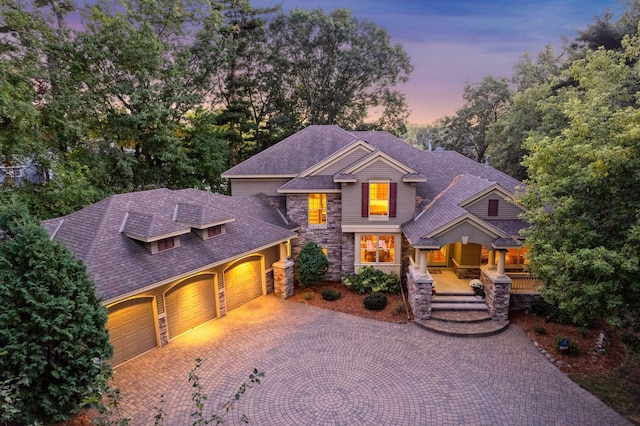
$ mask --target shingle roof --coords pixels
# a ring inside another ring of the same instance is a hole
[[[279,192],[285,192],[294,190],[333,190],[340,189],[341,187],[340,183],[334,182],[334,177],[330,175],[318,175],[316,176],[310,176],[294,178],[283,185],[279,187]]]
[[[67,216],[45,221],[44,226],[51,235],[55,232],[54,240],[66,245],[77,257],[83,261],[96,285],[98,296],[106,301],[115,300],[119,297],[166,281],[272,244],[295,237],[294,233],[264,197],[245,197],[238,199],[196,190],[173,191],[166,189],[146,191],[115,195]],[[127,212],[142,211],[160,222],[172,222],[175,206],[182,204],[202,206],[203,210],[222,217],[234,217],[234,221],[226,224],[226,233],[206,240],[191,232],[180,236],[181,246],[152,255],[148,252],[143,243],[134,240],[119,231]]]
[[[239,164],[223,173],[223,177],[255,175],[296,175],[311,167],[341,149],[357,140],[355,136],[337,126],[312,125],[293,135]]]

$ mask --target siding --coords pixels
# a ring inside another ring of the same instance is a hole
[[[282,195],[277,192],[277,189],[282,185],[290,180],[286,178],[280,179],[263,179],[258,178],[254,179],[231,179],[231,188],[232,196],[243,196],[261,193],[270,196],[278,196]]]
[[[461,236],[465,235],[469,236],[468,243],[477,243],[490,248],[491,243],[495,238],[495,236],[487,234],[482,230],[471,224],[467,223],[463,223],[455,227],[435,236],[434,236],[442,245],[461,242]]]
[[[466,207],[465,209],[477,217],[484,220],[489,219],[518,219],[518,217],[524,210],[512,203],[506,200],[500,195],[494,192],[495,193],[489,194]],[[498,216],[488,216],[488,199],[499,199]]]
[[[377,161],[357,174],[357,183],[343,184],[342,189],[343,206],[342,207],[342,225],[399,225],[412,218],[415,210],[415,197],[416,191],[415,184],[407,183],[402,183],[403,174],[396,169],[381,161]],[[390,180],[398,183],[397,188],[397,209],[395,218],[391,218],[387,221],[370,221],[366,218],[361,217],[361,184],[370,180]]]
[[[481,250],[482,246],[479,244],[468,243],[467,245],[460,243],[456,243],[452,245],[453,249],[450,248],[449,252],[451,257],[460,265],[480,265]]]

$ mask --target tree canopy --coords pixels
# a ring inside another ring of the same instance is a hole
[[[77,410],[100,369],[99,362],[111,359],[112,349],[106,328],[107,312],[96,297],[94,286],[83,264],[64,247],[50,240],[40,223],[18,205],[11,204],[0,209],[0,381],[15,381],[19,384],[13,420],[19,424],[62,422]]]

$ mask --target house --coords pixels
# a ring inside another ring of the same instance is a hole
[[[480,164],[453,151],[420,151],[387,132],[361,131],[349,132],[335,126],[310,126],[222,174],[231,182],[232,197],[191,189],[176,190],[160,189],[115,195],[69,215],[43,222],[52,239],[65,245],[85,264],[109,316],[107,325],[115,351],[112,363],[116,365],[161,345],[201,323],[216,318],[258,296],[271,293],[286,298],[293,294],[293,260],[306,241],[313,240],[323,248],[329,260],[328,280],[337,280],[366,266],[397,273],[406,280],[412,311],[417,322],[430,320],[434,271],[441,267],[455,271],[458,277],[482,279],[487,296],[486,303],[493,320],[507,322],[512,279],[507,272],[525,267],[520,230],[526,226],[519,218],[522,209],[511,201],[521,183],[485,164]]]
[[[527,226],[519,217],[523,210],[511,200],[522,183],[486,164],[480,164],[456,152],[440,150],[424,151],[415,148],[387,132],[363,131],[346,131],[336,126],[310,126],[226,171],[222,176],[230,180],[233,197],[263,194],[277,201],[291,221],[300,225],[292,250],[294,258],[306,240],[313,240],[323,248],[329,260],[328,279],[338,280],[367,266],[389,272],[394,271],[407,280],[410,302],[417,321],[430,319],[433,280],[430,272],[438,268],[451,268],[462,278],[480,278],[485,286],[487,304],[493,319],[505,322],[508,315],[511,279],[506,273],[510,270],[522,270],[525,262],[520,230]]]
[[[191,189],[179,190],[157,189],[153,190],[115,195],[67,216],[45,221],[44,225],[52,239],[65,245],[85,264],[103,304],[108,308],[109,319],[107,325],[114,348],[113,365],[118,364],[166,343],[171,339],[208,320],[223,316],[230,310],[258,296],[273,292],[284,293],[284,279],[292,281],[292,262],[286,258],[290,240],[296,238],[295,229],[264,195],[232,197]]]

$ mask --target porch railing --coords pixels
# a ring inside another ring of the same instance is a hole
[[[511,291],[514,292],[538,292],[543,284],[537,277],[526,272],[510,272],[506,274],[512,280]]]

